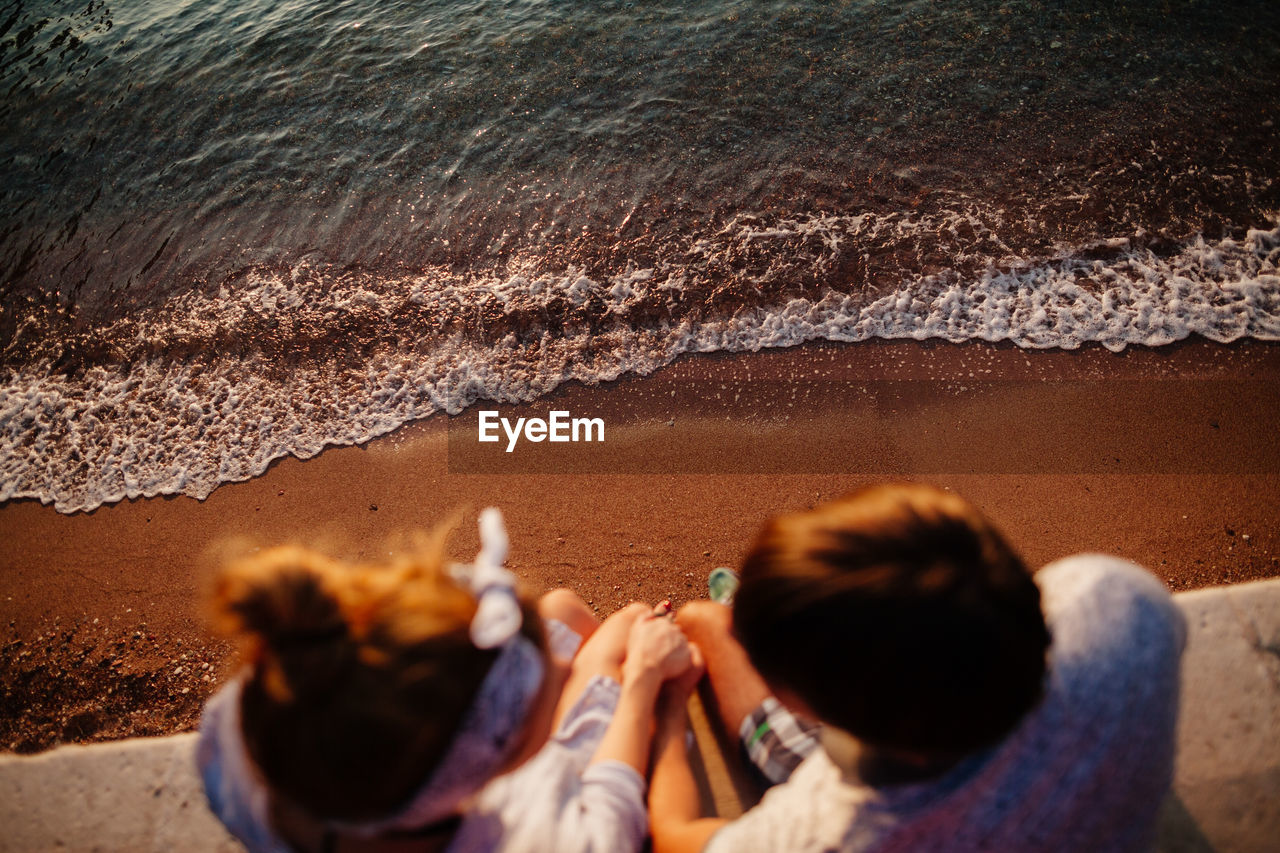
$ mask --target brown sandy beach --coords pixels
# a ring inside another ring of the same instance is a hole
[[[1153,350],[1024,351],[1009,345],[884,342],[686,358],[650,377],[596,387],[568,386],[530,406],[493,406],[506,418],[544,416],[553,409],[605,420],[604,444],[493,444],[476,443],[477,406],[455,418],[433,417],[360,447],[330,449],[312,460],[283,459],[255,481],[222,486],[203,502],[183,497],[135,500],[68,517],[28,500],[0,506],[0,686],[0,749],[30,752],[63,742],[172,732],[193,726],[204,698],[231,666],[230,652],[203,629],[199,594],[210,551],[234,537],[262,544],[296,539],[372,559],[461,506],[471,508],[451,547],[458,559],[474,553],[474,510],[491,503],[504,509],[512,539],[511,566],[535,592],[564,584],[580,593],[603,615],[632,599],[681,601],[700,596],[710,568],[736,563],[761,519],[886,478],[924,479],[954,489],[986,511],[1033,567],[1081,550],[1109,551],[1146,565],[1177,590],[1280,575],[1280,345],[1249,340],[1222,347],[1199,339]]]

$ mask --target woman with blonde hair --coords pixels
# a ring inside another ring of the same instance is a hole
[[[515,594],[513,575],[502,567],[507,545],[500,514],[492,508],[481,513],[481,551],[473,566],[444,567],[439,538],[428,554],[383,567],[347,566],[300,547],[275,548],[225,566],[211,598],[221,625],[244,646],[245,668],[206,705],[197,756],[212,810],[251,851],[638,851],[647,832],[643,792],[655,703],[662,684],[693,666],[690,647],[674,623],[635,603],[599,624],[580,598],[563,589],[546,594],[534,605]]]

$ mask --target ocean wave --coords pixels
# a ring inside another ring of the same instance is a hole
[[[99,332],[100,356],[71,371],[49,359],[3,369],[0,378],[0,500],[34,498],[69,513],[132,497],[181,494],[203,499],[220,484],[253,478],[282,456],[310,457],[330,445],[358,444],[437,412],[457,413],[480,399],[513,404],[537,399],[570,379],[592,384],[654,371],[686,353],[755,351],[819,340],[854,342],[876,338],[1008,341],[1026,348],[1159,346],[1197,334],[1219,342],[1280,339],[1280,227],[1250,230],[1243,238],[1156,243],[1139,234],[1032,259],[1015,258],[980,217],[955,212],[941,216],[807,216],[769,220],[742,216],[654,264],[594,278],[577,268],[546,272],[527,262],[493,275],[465,277],[440,268],[397,278],[328,270],[303,264],[286,271],[252,270],[213,293],[191,291],[164,308],[117,320]],[[799,269],[818,282],[850,269],[866,277],[859,288],[770,285],[794,280]],[[893,281],[893,258],[906,253],[905,274]],[[941,246],[950,263],[935,264]]]

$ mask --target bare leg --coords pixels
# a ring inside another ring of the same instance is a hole
[[[563,712],[562,707],[567,685],[573,671],[573,659],[549,650],[546,663],[548,668],[541,690],[527,720],[523,745],[507,763],[502,773],[519,766],[533,756],[542,747],[558,725]],[[585,641],[595,634],[600,624],[590,609],[582,599],[570,590],[559,588],[546,593],[537,600],[536,607],[537,613],[544,622],[554,620],[566,626]]]
[[[758,707],[772,692],[752,666],[744,650],[731,633],[731,611],[729,607],[711,601],[695,601],[684,605],[677,614],[677,622],[691,642],[698,646],[705,662],[706,672],[715,696],[721,720],[730,736],[736,735],[744,718]]]
[[[611,615],[592,632],[574,657],[569,674],[556,709],[555,723],[557,727],[570,706],[579,698],[590,680],[598,674],[622,682],[622,663],[625,658],[628,639],[632,625],[637,619],[652,613],[652,608],[646,604],[634,603]]]
[[[584,641],[592,635],[600,624],[588,605],[575,593],[565,588],[558,588],[543,595],[539,600],[537,606],[538,613],[544,620],[553,619],[562,623],[579,635]]]

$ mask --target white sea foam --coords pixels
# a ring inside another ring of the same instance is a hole
[[[328,325],[359,311],[389,319],[409,306],[441,319],[405,352],[374,355],[355,368],[316,363],[275,375],[262,355],[192,365],[157,357],[135,359],[125,368],[96,367],[73,379],[44,364],[0,375],[0,499],[36,498],[70,513],[130,497],[178,493],[204,499],[217,485],[259,476],[274,459],[289,454],[306,458],[327,446],[362,442],[437,411],[456,413],[480,399],[509,403],[534,399],[573,378],[589,384],[652,371],[687,352],[756,351],[819,339],[854,342],[874,338],[1010,341],[1027,348],[1074,348],[1094,341],[1116,352],[1131,344],[1162,345],[1196,334],[1224,343],[1242,338],[1280,340],[1280,228],[1250,231],[1244,240],[1192,241],[1168,257],[1117,240],[1107,245],[1106,260],[1089,259],[1099,252],[1067,252],[1034,262],[990,254],[1000,242],[974,218],[863,217],[814,217],[765,223],[745,219],[694,243],[678,260],[594,281],[576,269],[551,273],[529,270],[485,280],[461,280],[438,271],[391,283],[353,277],[321,283],[301,267],[290,275],[258,274],[214,297],[190,295],[162,317],[145,318],[126,331],[143,341],[201,340],[213,331],[306,311]],[[450,330],[444,320],[490,297],[507,311],[600,300],[619,319],[639,300],[681,292],[692,264],[768,240],[822,268],[876,235],[894,234],[943,239],[964,229],[986,235],[985,266],[969,276],[949,270],[868,294],[829,291],[721,316],[634,326],[622,319],[604,332],[568,324],[566,332],[502,337],[486,342]]]

